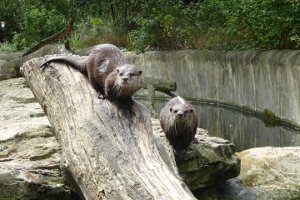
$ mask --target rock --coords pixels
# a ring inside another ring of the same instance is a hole
[[[0,59],[0,66],[7,62],[8,61],[4,60]]]
[[[8,200],[13,199],[70,199],[71,192],[64,184],[60,172],[60,162],[61,158],[60,147],[51,128],[47,118],[28,87],[26,87],[25,78],[18,78],[4,81],[0,81],[0,159],[0,199]]]
[[[240,171],[240,162],[239,158],[235,154],[234,145],[227,140],[221,138],[205,136],[206,135],[197,135],[196,137],[200,143],[196,145],[191,145],[186,154],[184,161],[178,164],[179,172],[181,176],[185,181],[185,182],[191,190],[194,190],[211,186],[228,179],[233,178],[239,175]]]
[[[15,57],[15,59],[0,63],[0,81],[12,78],[21,77],[20,70],[19,70],[23,63],[28,60],[32,58],[41,57],[45,55],[57,54],[70,53],[67,49],[65,49],[64,45],[47,45],[42,48],[26,56],[22,57],[16,57],[20,54],[16,53],[15,55],[11,54],[8,54],[5,58],[5,56],[0,54],[2,59],[9,59],[9,55],[11,55],[11,59]]]
[[[3,60],[8,61],[20,58],[22,55],[22,53],[21,52],[17,52],[15,53],[0,53],[0,59]]]
[[[300,199],[300,166],[299,168],[300,160],[300,147],[286,147],[282,148],[276,147],[264,147],[262,148],[255,148],[244,151],[238,154],[239,158],[242,160],[241,165],[241,171],[240,175],[237,179],[239,184],[247,188],[252,192],[256,194],[261,199]]]
[[[238,200],[242,199],[249,200],[257,200],[270,199],[277,200],[282,199],[287,200],[296,199],[300,199],[300,170],[299,166],[300,160],[300,147],[286,147],[282,148],[276,147],[263,147],[259,148],[255,148],[246,150],[237,154],[241,161],[241,168],[240,175],[237,177],[220,183],[212,187],[195,191],[194,194],[198,199],[205,200],[213,200],[217,199],[228,200]]]

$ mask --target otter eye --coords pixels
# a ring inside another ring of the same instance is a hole
[[[193,109],[190,109],[190,113],[193,113]]]
[[[177,113],[178,111],[179,110],[174,110],[174,113]]]
[[[143,74],[142,73],[141,69],[139,72],[138,70],[139,75]]]
[[[170,112],[172,112],[172,108],[170,108]]]
[[[116,69],[117,73],[119,73],[119,69]]]
[[[120,76],[123,76],[123,73],[119,73]]]

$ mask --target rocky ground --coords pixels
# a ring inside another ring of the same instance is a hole
[[[69,189],[63,182],[61,176],[59,167],[60,159],[60,146],[42,109],[27,86],[23,78],[17,78],[8,80],[0,81],[0,160],[0,199],[68,199],[72,199],[72,194]],[[266,147],[246,150],[237,154],[241,161],[241,171],[238,177],[216,183],[207,188],[195,190],[195,195],[200,199],[300,199],[300,147],[280,148]],[[205,131],[200,129],[201,134],[198,137],[204,141],[203,146],[207,143],[209,147],[207,151],[214,148],[218,155],[223,155],[223,159],[237,163],[236,158],[232,156],[232,145],[228,145],[225,140],[205,136]],[[217,167],[222,166],[225,162],[219,160],[215,160]],[[154,121],[154,130],[159,128],[158,123]],[[219,175],[210,178],[225,180]],[[208,167],[202,176],[210,172]],[[193,161],[193,166],[197,166],[197,162]],[[198,152],[203,151],[200,147]]]
[[[0,81],[0,95],[1,99],[0,114],[0,192],[0,199],[10,200],[11,199],[53,199],[57,198],[68,199],[72,194],[64,184],[60,172],[60,146],[55,137],[47,118],[42,109],[34,97],[30,90],[26,85],[25,79],[20,78]]]

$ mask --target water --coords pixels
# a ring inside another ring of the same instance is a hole
[[[198,117],[198,126],[208,131],[208,135],[213,136],[220,137],[226,139],[235,144],[237,152],[256,147],[263,147],[268,146],[279,147],[296,146],[300,146],[300,131],[295,131],[288,128],[279,126],[271,127],[267,125],[261,120],[251,115],[232,110],[226,108],[218,107],[206,104],[202,104],[198,102],[192,104],[197,111]],[[156,113],[160,112],[161,108],[166,104],[167,100],[157,100],[156,102],[155,109]],[[141,98],[138,100],[142,102]],[[145,100],[143,103],[146,105]],[[158,114],[156,114],[157,118]]]
[[[286,128],[277,126],[273,127],[266,126],[263,121],[252,116],[246,115],[242,113],[235,111],[229,110],[224,108],[208,106],[195,106],[197,110],[199,118],[199,127],[208,130],[210,136],[215,136],[220,137],[228,140],[235,144],[237,152],[256,147],[274,146],[275,147],[296,146],[300,146],[300,132],[293,131]]]

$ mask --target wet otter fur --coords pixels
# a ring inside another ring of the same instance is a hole
[[[171,99],[163,108],[160,113],[160,124],[164,132],[166,137],[173,148],[175,156],[175,158],[182,160],[185,152],[188,147],[192,142],[197,143],[197,141],[195,138],[195,133],[196,135],[198,121],[196,112],[192,105],[182,98],[178,96]]]
[[[120,98],[129,98],[142,87],[143,83],[142,71],[136,66],[128,63],[125,57],[122,53],[119,48],[111,44],[101,44],[94,47],[87,59],[83,60],[78,60],[72,56],[60,56],[52,58],[43,63],[40,67],[43,67],[51,62],[62,62],[70,64],[74,68],[80,71],[87,76],[90,82],[99,94],[101,98],[117,99]]]

